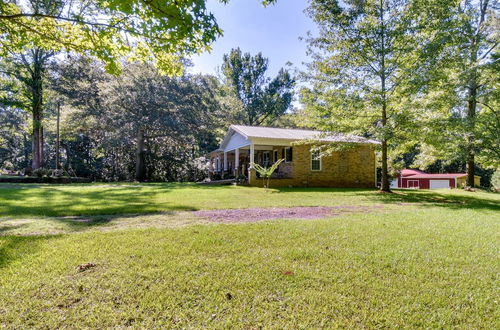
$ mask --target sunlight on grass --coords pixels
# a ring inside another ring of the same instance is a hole
[[[173,229],[132,230],[34,237],[30,238],[11,236],[0,238],[0,248],[4,256],[0,269],[0,314],[5,325],[18,326],[42,325],[51,328],[78,324],[82,327],[121,327],[129,325],[141,327],[241,327],[253,328],[261,326],[276,328],[359,327],[414,327],[443,328],[454,327],[493,328],[496,322],[498,294],[497,288],[499,221],[490,217],[481,217],[464,209],[435,214],[436,208],[418,213],[408,211],[353,215],[333,219],[276,221],[251,224],[196,226]],[[95,267],[80,273],[75,267],[86,262],[96,263]]]
[[[31,188],[21,185],[0,187],[0,213],[8,218],[0,219],[0,321],[7,328],[41,327],[46,328],[124,328],[261,328],[498,328],[500,213],[500,195],[482,192],[469,193],[457,190],[423,191],[398,191],[394,194],[381,194],[372,190],[313,189],[282,189],[267,193],[258,188],[224,186],[205,188],[187,184],[148,184],[138,187],[98,185],[39,186]],[[316,220],[276,220],[239,224],[207,224],[190,216],[190,210],[299,205],[367,205],[362,211]],[[95,265],[81,272],[76,267],[87,263]],[[83,217],[51,217],[78,214]]]
[[[347,205],[363,205],[375,203],[391,204],[402,203],[421,203],[446,205],[451,208],[455,206],[460,208],[460,203],[465,203],[472,207],[500,210],[500,196],[481,192],[470,193],[459,190],[424,191],[400,191],[395,194],[380,194],[374,190],[360,189],[304,188],[290,188],[272,189],[266,193],[262,188],[233,186],[203,186],[192,184],[143,184],[139,185],[123,184],[101,184],[47,185],[37,185],[33,187],[28,184],[0,184],[0,215],[19,218],[49,216],[94,215],[162,212],[161,211],[261,207],[324,206]]]

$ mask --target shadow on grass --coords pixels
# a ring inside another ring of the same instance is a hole
[[[66,226],[65,230],[70,232],[74,232],[83,231],[90,228],[95,227],[107,226],[112,224],[116,219],[124,220],[136,218],[144,214],[133,213],[129,214],[102,215],[88,216],[76,216],[64,217],[50,218],[45,220],[47,221],[64,224]],[[174,215],[177,211],[172,210],[170,211],[164,211],[156,213],[163,215],[170,216]],[[179,211],[194,211],[197,209],[187,208],[183,208]],[[0,229],[0,236],[1,234],[1,227]]]
[[[161,197],[175,193],[179,190],[187,189],[194,199],[198,192],[204,196],[210,196],[211,192],[226,191],[235,188],[231,186],[201,185],[190,183],[107,183],[55,185],[43,185],[33,186],[25,183],[21,189],[18,186],[0,189],[0,216],[25,217],[35,217],[39,216],[56,217],[68,215],[88,216],[126,214],[148,214],[169,211],[194,211],[198,209],[190,205],[189,200],[185,200],[183,205],[179,205],[177,201],[171,202]],[[397,190],[392,194],[382,194],[373,189],[353,188],[271,188],[271,192],[282,194],[286,200],[286,193],[302,193],[307,194],[309,198],[317,196],[324,199],[326,194],[332,194],[330,198],[335,198],[335,194],[340,194],[352,197],[354,202],[358,197],[360,202],[367,202],[390,204],[410,203],[424,206],[436,206],[457,209],[467,208],[496,211],[500,211],[500,199],[490,198],[484,193],[466,193],[459,191],[453,191],[446,193],[427,190]],[[261,193],[262,188],[252,188],[249,192],[257,194]],[[227,198],[237,198],[228,193]],[[64,187],[73,187],[73,189],[61,189]],[[34,189],[25,189],[25,185]]]
[[[477,196],[472,192],[466,194],[445,194],[438,192],[434,192],[427,190],[417,190],[411,191],[395,190],[393,193],[367,192],[357,194],[375,202],[380,202],[386,204],[412,204],[419,205],[423,207],[428,206],[433,206],[454,209],[468,209],[481,210],[500,211],[500,199],[496,200]]]
[[[24,257],[29,254],[36,252],[38,250],[40,243],[50,240],[61,236],[59,235],[53,235],[49,236],[0,236],[0,268],[6,267],[9,264],[20,258]]]
[[[279,193],[296,192],[335,193],[345,193],[360,197],[364,199],[375,203],[392,204],[412,204],[424,206],[435,206],[453,209],[472,209],[483,210],[500,211],[500,196],[496,199],[483,197],[485,193],[454,191],[450,191],[450,193],[436,192],[428,190],[394,190],[393,193],[381,193],[377,190],[373,189],[353,188],[312,188],[272,188]],[[491,193],[491,196],[498,196]]]
[[[193,211],[198,209],[192,206],[175,204],[167,202],[155,203],[154,199],[158,196],[166,193],[173,189],[178,189],[180,185],[174,184],[155,185],[152,190],[124,185],[96,187],[95,185],[80,185],[90,190],[71,190],[63,189],[59,186],[50,185],[33,187],[33,189],[18,188],[0,189],[0,201],[6,201],[0,207],[0,216],[13,216],[18,217],[48,216],[53,217],[67,215],[106,215],[140,213],[153,213],[165,211]],[[21,204],[17,202],[33,198],[41,199],[32,204],[28,202]],[[195,185],[189,185],[190,188]]]
[[[356,194],[360,192],[373,192],[377,191],[373,189],[361,188],[339,188],[317,187],[280,187],[274,188],[271,186],[270,190],[274,190],[281,193],[292,192],[313,192],[336,193],[352,193]],[[264,189],[262,188],[256,188],[257,189]]]

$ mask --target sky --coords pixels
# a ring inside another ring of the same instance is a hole
[[[306,41],[300,41],[298,37],[306,37],[308,31],[315,32],[315,26],[311,19],[303,12],[309,2],[305,0],[278,0],[276,4],[264,8],[259,0],[231,0],[225,5],[213,0],[208,0],[207,7],[214,15],[224,34],[212,44],[212,51],[191,57],[194,65],[189,71],[195,73],[216,74],[216,68],[221,66],[223,55],[230,52],[232,48],[240,47],[243,52],[249,52],[254,55],[261,51],[263,56],[269,58],[268,76],[274,76],[288,61],[293,64],[292,68],[302,68],[301,63],[309,61],[306,55]]]

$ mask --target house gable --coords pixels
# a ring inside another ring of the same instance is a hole
[[[224,150],[226,152],[234,150],[238,148],[248,147],[251,143],[251,141],[239,133],[234,131],[230,131],[226,137],[221,145],[220,149]]]

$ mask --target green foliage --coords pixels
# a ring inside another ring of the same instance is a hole
[[[31,151],[31,145],[26,125],[26,113],[16,107],[12,107],[4,103],[0,105],[0,122],[2,123],[0,126],[0,168],[6,167],[6,162],[12,165],[13,169],[19,170],[29,166],[29,155]]]
[[[301,122],[306,125],[326,131],[371,136],[382,142],[382,188],[388,191],[388,166],[392,157],[399,153],[404,141],[411,135],[411,127],[417,117],[414,112],[414,96],[421,84],[412,77],[425,67],[420,60],[422,52],[418,35],[415,27],[418,22],[419,10],[413,7],[411,1],[397,0],[340,2],[328,0],[313,0],[307,11],[319,28],[319,36],[308,38],[309,50],[313,58],[302,78],[309,84],[301,90],[301,101],[305,105]]]
[[[84,58],[79,58],[60,63],[51,74],[52,88],[64,98],[65,109],[62,121],[63,145],[69,154],[64,160],[81,175],[97,179],[114,180],[133,179],[136,175],[139,132],[143,143],[141,164],[144,168],[145,179],[176,181],[193,180],[200,175],[193,160],[216,148],[217,144],[216,135],[219,128],[226,124],[221,121],[225,116],[217,98],[219,82],[212,76],[186,75],[180,77],[169,77],[160,75],[152,65],[128,64],[124,66],[123,74],[117,77],[105,73],[100,64]]]
[[[45,2],[32,0],[23,5],[19,2],[1,1],[0,6],[0,21],[2,37],[0,43],[0,52],[5,55],[9,52],[19,52],[25,48],[39,48],[49,51],[66,51],[92,55],[105,62],[107,71],[115,73],[120,71],[122,57],[127,56],[130,61],[154,62],[160,71],[167,74],[179,74],[183,68],[179,61],[183,56],[205,50],[222,33],[214,17],[205,7],[205,1],[189,0],[180,2],[156,0],[151,1],[127,0],[54,1]],[[53,7],[55,3],[58,10],[47,10],[47,3]]]
[[[50,174],[50,170],[48,169],[43,168],[39,168],[34,170],[33,171],[33,175],[39,178],[48,177]]]
[[[99,0],[77,1],[64,0],[54,1],[31,0],[27,1],[13,1],[1,0],[0,8],[0,54],[4,56],[10,53],[20,52],[27,48],[39,48],[49,52],[63,51],[95,56],[106,64],[107,72],[120,73],[122,57],[127,57],[129,61],[136,61],[154,63],[162,74],[181,74],[183,69],[182,60],[185,56],[211,49],[210,44],[222,34],[214,16],[206,9],[206,1],[202,0],[169,1],[161,0],[144,1],[140,0]],[[265,6],[275,1],[261,1]]]
[[[225,77],[227,86],[242,104],[243,108],[241,123],[248,125],[255,126],[272,123],[277,118],[284,114],[290,107],[293,95],[293,87],[295,83],[288,71],[282,68],[276,77],[272,79],[265,76],[268,66],[268,59],[263,57],[261,53],[252,56],[248,53],[243,54],[239,48],[233,50],[228,54],[224,56],[222,70]]]
[[[463,163],[469,162],[468,166],[473,168],[476,160],[484,167],[498,168],[500,158],[500,128],[499,99],[500,67],[498,45],[498,15],[495,11],[498,7],[498,1],[454,1],[444,2],[435,0],[430,3],[443,8],[435,24],[425,27],[425,33],[437,35],[432,47],[438,47],[440,51],[433,62],[432,69],[426,73],[427,87],[420,103],[416,105],[422,113],[417,143],[422,144],[422,154],[418,160],[421,164],[429,164],[438,159],[447,162],[458,160]]]
[[[260,164],[254,163],[250,163],[251,167],[253,167],[259,174],[262,178],[264,182],[264,186],[267,190],[270,186],[270,180],[272,175],[278,167],[285,159],[280,159],[273,164],[269,168],[261,166]]]
[[[500,168],[496,170],[492,176],[491,181],[491,186],[493,191],[500,192]]]

